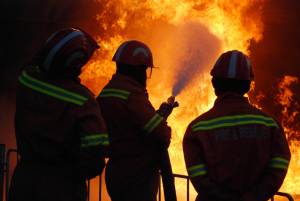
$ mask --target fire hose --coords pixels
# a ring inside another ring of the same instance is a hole
[[[175,185],[174,180],[171,163],[168,151],[167,149],[163,149],[161,155],[160,168],[162,179],[163,186],[164,192],[165,201],[177,201]],[[178,102],[175,101],[175,97],[171,96],[168,100],[167,103],[162,103],[166,105],[166,109],[167,108],[169,107],[169,111],[165,112],[165,113],[162,111],[164,117],[165,117],[166,120],[174,108],[179,106]]]

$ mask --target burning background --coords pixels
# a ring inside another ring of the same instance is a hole
[[[169,122],[173,130],[170,151],[174,173],[186,174],[181,143],[184,132],[189,122],[212,106],[215,96],[211,85],[209,72],[214,62],[221,52],[232,49],[238,49],[248,54],[253,62],[256,83],[249,94],[251,102],[276,118],[284,126],[293,154],[288,175],[280,191],[285,191],[295,195],[300,195],[300,174],[300,113],[300,62],[298,58],[300,54],[300,3],[296,0],[215,0],[211,1],[179,0],[73,0],[47,0],[42,3],[37,0],[12,2],[5,0],[0,3],[2,8],[1,17],[1,42],[0,53],[1,57],[0,90],[0,143],[6,143],[10,148],[15,146],[13,123],[15,86],[18,72],[21,66],[33,56],[36,50],[51,32],[59,28],[70,26],[80,26],[93,34],[98,40],[102,47],[85,68],[81,78],[83,83],[97,95],[115,71],[114,65],[111,61],[114,52],[123,40],[134,39],[142,40],[150,46],[153,52],[155,65],[159,67],[154,70],[152,77],[148,82],[148,88],[151,100],[156,108],[172,94],[177,95],[177,99],[181,105],[170,117]],[[178,196],[182,201],[186,190],[182,181],[176,181]],[[91,192],[97,195],[95,187]],[[98,182],[94,181],[96,187]]]

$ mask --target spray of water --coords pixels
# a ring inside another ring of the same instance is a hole
[[[182,25],[179,30],[177,38],[178,47],[179,55],[177,65],[176,67],[175,80],[172,91],[172,96],[177,96],[187,85],[208,68],[214,63],[214,61],[219,53],[221,44],[217,37],[212,34],[205,26],[197,22],[190,22]]]

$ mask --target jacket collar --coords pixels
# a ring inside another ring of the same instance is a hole
[[[215,101],[214,106],[215,104],[215,106],[223,103],[237,101],[245,103],[249,103],[249,102],[248,98],[236,93],[231,92],[227,92],[220,95],[219,95]]]
[[[147,91],[145,87],[130,77],[125,75],[119,74],[115,74],[112,76],[112,80],[113,80],[123,83],[125,88],[128,88],[133,89],[137,91],[147,93]]]

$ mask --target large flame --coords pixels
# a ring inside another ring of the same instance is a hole
[[[288,171],[287,176],[283,185],[281,189],[283,191],[292,193],[296,195],[300,195],[300,191],[299,187],[300,183],[300,178],[299,174],[300,170],[300,150],[299,148],[300,144],[299,140],[300,132],[297,127],[299,125],[299,121],[297,124],[296,119],[297,115],[299,115],[300,107],[299,103],[293,101],[295,95],[291,89],[293,85],[299,83],[299,81],[297,77],[288,76],[284,76],[280,82],[278,86],[279,92],[276,97],[277,101],[282,107],[282,121],[281,123],[287,136],[289,140],[291,152],[292,152],[292,156]]]
[[[191,0],[104,0],[102,8],[97,17],[99,22],[98,27],[103,33],[97,39],[101,47],[93,59],[85,68],[81,77],[83,83],[97,95],[110,78],[115,70],[114,64],[111,59],[116,49],[124,40],[133,39],[141,40],[147,43],[153,51],[155,64],[160,67],[155,69],[152,78],[147,82],[151,101],[156,108],[171,95],[173,87],[178,80],[178,75],[191,71],[190,66],[195,64],[198,70],[193,69],[190,80],[184,83],[184,89],[177,97],[181,107],[174,111],[168,122],[172,129],[172,142],[169,150],[172,161],[174,173],[186,174],[182,149],[182,139],[187,125],[195,118],[212,107],[215,97],[210,81],[209,71],[213,63],[221,52],[232,49],[237,49],[249,53],[248,48],[251,40],[259,41],[262,37],[263,27],[261,20],[261,7],[265,0],[205,0],[201,1]],[[297,186],[294,179],[295,170],[289,170],[288,183],[284,185],[283,190],[293,193],[298,191],[290,186]],[[177,189],[180,200],[184,200],[185,190],[184,183],[178,181]],[[290,166],[296,167],[296,157]],[[192,53],[197,51],[198,57]]]

